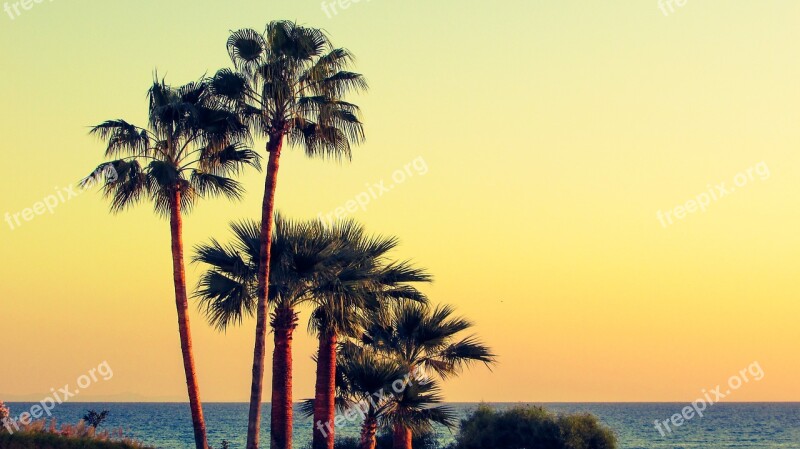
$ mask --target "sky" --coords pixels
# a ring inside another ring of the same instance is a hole
[[[114,117],[145,124],[147,91],[155,71],[177,86],[230,65],[224,45],[230,31],[286,18],[327,30],[336,45],[350,48],[372,89],[351,99],[361,105],[368,139],[346,163],[307,159],[300,151],[284,151],[277,196],[278,209],[291,218],[308,219],[327,215],[380,183],[393,187],[350,215],[372,232],[397,236],[403,244],[394,255],[430,269],[436,281],[424,289],[435,303],[452,304],[475,323],[475,331],[500,357],[492,371],[479,366],[446,383],[444,396],[451,401],[690,401],[756,365],[763,371],[727,396],[728,401],[800,401],[800,326],[800,232],[800,30],[800,3],[787,0],[744,2],[688,0],[683,6],[658,0],[609,2],[508,0],[482,1],[364,0],[325,10],[319,1],[154,1],[46,0],[16,14],[0,10],[0,137],[0,215],[0,333],[4,339],[0,367],[0,400],[37,400],[106,362],[114,376],[87,387],[82,399],[186,400],[172,288],[168,224],[146,205],[113,216],[97,191],[81,192],[73,186],[102,160],[103,144],[88,135],[88,127]],[[193,305],[191,318],[202,400],[246,401],[249,393],[254,321],[221,334],[209,327]],[[186,251],[212,237],[228,239],[228,222],[259,216],[264,175],[252,172],[242,178],[249,192],[241,202],[201,201],[184,223]],[[295,399],[313,396],[315,343],[302,322],[295,337]],[[15,224],[14,216],[59,193],[55,207]],[[194,286],[203,266],[188,265],[189,286]]]

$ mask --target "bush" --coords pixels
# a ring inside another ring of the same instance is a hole
[[[76,425],[65,424],[59,427],[54,419],[50,421],[44,420],[34,421],[27,424],[15,421],[9,425],[10,431],[4,427],[0,434],[0,449],[147,449],[138,441],[124,437],[121,429],[114,431],[97,431],[94,427],[87,425],[85,421],[81,421]]]
[[[126,442],[103,441],[87,437],[67,437],[51,433],[17,433],[11,434],[3,431],[0,435],[0,449],[139,449],[142,447]]]
[[[558,416],[541,407],[520,406],[504,411],[497,411],[485,405],[481,405],[476,411],[462,421],[456,441],[449,449],[521,449],[525,448],[548,449],[616,449],[616,438],[613,432],[601,424],[593,415],[585,414]]]

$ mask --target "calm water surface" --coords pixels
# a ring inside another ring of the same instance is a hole
[[[687,404],[651,403],[560,403],[543,405],[557,412],[591,412],[616,431],[622,449],[800,449],[800,403],[784,403],[716,404],[707,410],[705,417],[692,419],[663,438],[654,426],[655,419],[664,420],[679,412]],[[126,434],[141,440],[150,445],[166,449],[181,449],[194,447],[188,404],[140,403],[67,403],[58,406],[53,412],[59,422],[77,422],[88,408],[111,410],[106,428],[123,428]],[[233,449],[244,447],[247,418],[247,403],[210,403],[204,405],[210,444],[218,448],[223,439],[229,440]],[[311,419],[297,421],[295,425],[295,448],[304,449],[310,441]],[[337,429],[337,435],[358,436],[358,423]],[[452,403],[464,416],[479,404]],[[11,411],[16,415],[30,408],[32,404],[10,403]],[[268,442],[269,406],[265,410],[262,441]],[[438,435],[442,443],[452,442],[452,435],[445,429],[439,429]],[[516,404],[490,404],[499,408],[508,408]]]

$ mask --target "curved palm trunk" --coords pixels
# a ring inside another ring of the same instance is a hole
[[[262,220],[261,224],[258,290],[257,318],[252,375],[251,393],[249,411],[248,428],[246,449],[258,449],[259,444],[263,382],[268,312],[268,290],[269,266],[271,253],[272,233],[274,221],[274,203],[283,135],[271,136],[267,145],[267,150],[269,154],[265,184],[265,189],[262,207]],[[291,448],[291,437],[281,436]]]
[[[377,419],[373,416],[367,417],[362,425],[359,449],[375,449],[376,447]]]
[[[398,424],[394,425],[393,438],[393,449],[412,449],[412,432],[410,429]]]
[[[196,449],[207,449],[206,428],[201,404],[192,348],[192,342],[188,312],[188,304],[184,264],[182,233],[181,200],[181,193],[177,191],[172,194],[170,208],[171,250],[172,254],[174,286],[180,338],[183,361],[192,418]]]
[[[317,360],[317,366],[313,426],[313,449],[333,449],[334,445],[335,429],[334,423],[335,417],[335,388],[336,366],[336,351],[337,337],[335,333],[321,332],[319,339],[319,346]]]
[[[297,325],[297,315],[292,307],[282,307],[275,310],[271,324],[274,330],[274,346],[272,370],[271,429],[271,438],[270,447],[274,449],[291,449],[293,417],[292,384],[292,351],[293,333]]]

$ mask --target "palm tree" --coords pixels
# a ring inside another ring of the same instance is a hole
[[[282,404],[278,409],[288,411],[284,414],[276,414],[272,416],[273,429],[284,429],[286,421],[292,422],[292,350],[293,334],[297,324],[297,307],[308,298],[308,293],[313,282],[329,269],[340,242],[327,238],[322,227],[317,222],[295,222],[276,215],[272,241],[269,299],[273,309],[270,321],[274,336],[272,404]],[[202,275],[196,295],[210,324],[223,331],[230,325],[241,324],[244,317],[254,315],[257,308],[261,224],[256,221],[245,221],[231,225],[234,236],[233,243],[224,245],[213,239],[208,243],[196,247],[194,261],[208,264],[211,268]],[[272,436],[275,444],[282,445],[292,436],[291,432]]]
[[[226,45],[235,69],[222,69],[213,76],[212,85],[218,95],[235,106],[253,133],[267,138],[266,150],[269,156],[266,173],[260,236],[259,277],[257,290],[256,325],[247,442],[246,449],[258,449],[268,310],[268,288],[274,208],[279,164],[284,141],[303,148],[309,157],[326,156],[338,159],[350,157],[352,144],[360,143],[364,137],[357,106],[342,100],[348,92],[366,90],[367,84],[362,75],[347,71],[354,58],[346,49],[334,48],[326,34],[318,29],[300,26],[290,21],[275,21],[268,24],[263,34],[251,29],[243,29],[232,33]],[[272,403],[273,423],[271,445],[272,449],[291,449],[292,440],[291,393],[287,387],[290,383],[280,381],[272,385],[286,391],[275,393],[280,397],[289,399]],[[292,316],[280,316],[283,323],[292,323]]]
[[[328,229],[334,240],[342,242],[345,248],[337,253],[338,265],[335,270],[329,270],[315,284],[310,294],[315,306],[308,328],[318,337],[317,368],[314,405],[312,449],[334,449],[335,428],[324,431],[319,426],[334,423],[335,413],[337,349],[340,336],[358,337],[371,316],[378,311],[387,301],[411,301],[425,303],[428,299],[410,284],[420,282],[429,282],[432,277],[424,270],[415,268],[408,262],[391,263],[386,255],[398,245],[397,239],[378,236],[368,236],[362,227],[352,220],[346,220]]]
[[[105,196],[111,199],[111,212],[119,212],[145,199],[152,201],[157,215],[169,217],[174,287],[182,354],[197,449],[206,449],[208,445],[193,356],[183,255],[182,213],[189,210],[198,198],[221,195],[234,199],[239,198],[243,190],[239,183],[230,178],[248,164],[259,168],[259,156],[241,144],[247,136],[247,129],[238,117],[212,96],[205,82],[190,83],[175,89],[156,79],[149,91],[149,125],[146,129],[119,119],[107,121],[93,128],[90,132],[107,142],[105,158],[114,159],[103,163],[88,177],[81,182],[85,186],[102,181]]]
[[[382,390],[388,390],[393,382],[399,379],[403,379],[406,373],[400,365],[393,360],[383,357],[378,357],[374,352],[355,345],[344,345],[341,349],[337,362],[341,374],[337,383],[337,394],[346,407],[359,407],[363,412],[364,418],[361,429],[359,449],[375,449],[378,426],[378,420],[386,410],[387,401],[382,399],[378,393]]]
[[[474,336],[461,337],[458,335],[474,326],[471,322],[463,318],[453,316],[454,308],[450,306],[439,306],[431,308],[423,304],[403,302],[392,305],[374,318],[362,338],[363,343],[396,360],[409,372],[420,372],[437,375],[442,379],[460,374],[463,369],[476,362],[489,366],[495,362],[496,358],[489,348]],[[414,428],[414,421],[401,413],[392,421],[395,449],[410,448],[410,433]],[[424,396],[432,392],[409,387],[400,398],[412,401],[419,399],[418,394]]]
[[[393,392],[390,396],[380,415],[379,421],[381,426],[392,430],[393,436],[393,449],[412,449],[413,437],[432,432],[434,423],[453,429],[458,425],[457,412],[449,406],[438,405],[444,401],[440,393],[440,387],[436,381],[427,381],[425,382],[409,382],[401,392]],[[375,449],[373,444],[369,449]]]
[[[396,360],[367,346],[358,345],[349,340],[340,344],[337,358],[336,395],[336,407],[339,413],[349,414],[347,410],[357,409],[363,418],[359,445],[359,449],[375,449],[377,442],[376,434],[380,426],[394,431],[398,424],[403,423],[402,443],[410,442],[413,435],[421,435],[431,431],[433,422],[453,428],[456,423],[455,413],[451,408],[437,405],[442,401],[438,386],[420,372],[410,373]],[[301,405],[302,412],[308,417],[313,416],[315,399],[310,399]],[[326,432],[332,430],[331,426],[322,426]]]

